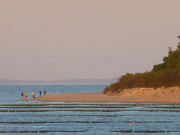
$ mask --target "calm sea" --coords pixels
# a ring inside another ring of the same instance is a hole
[[[30,98],[32,97],[31,93],[34,91],[36,95],[34,96],[39,96],[39,91],[43,91],[46,90],[47,94],[56,93],[68,93],[91,92],[103,92],[105,85],[0,85],[0,134],[10,135],[23,134],[29,135],[38,134],[52,135],[57,134],[62,134],[69,135],[73,134],[78,135],[103,135],[134,134],[142,134],[140,135],[149,134],[174,134],[172,135],[180,134],[180,105],[176,104],[164,104],[142,103],[138,104],[134,103],[122,103],[104,102],[102,103],[94,102],[29,102],[15,101],[21,99],[21,93],[27,91],[29,95],[27,96]]]

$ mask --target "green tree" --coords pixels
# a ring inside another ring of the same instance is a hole
[[[109,86],[106,87],[104,91],[104,93],[109,92],[107,91],[116,92],[122,91],[122,90],[127,88],[144,87],[152,87],[156,88],[164,86],[167,87],[176,86],[180,86],[180,41],[178,45],[177,44],[177,49],[173,51],[169,46],[169,49],[168,56],[163,58],[163,63],[157,64],[159,65],[154,65],[152,71],[149,72],[132,74],[128,73],[127,74],[122,76],[118,81],[119,82],[114,83]],[[180,36],[177,37],[180,39]]]

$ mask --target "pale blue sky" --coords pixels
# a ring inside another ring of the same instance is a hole
[[[152,69],[153,65],[162,62],[162,58],[168,54],[168,47],[176,48],[178,41],[177,36],[180,35],[180,0],[28,0],[0,0],[0,79],[33,80],[48,80],[90,78],[113,78],[127,73],[144,72]]]

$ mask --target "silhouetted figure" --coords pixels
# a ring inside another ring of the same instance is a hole
[[[24,93],[22,91],[21,97],[22,95],[22,101],[23,99]]]
[[[44,97],[46,94],[46,90],[44,90]]]
[[[41,91],[39,91],[40,96],[41,98]]]

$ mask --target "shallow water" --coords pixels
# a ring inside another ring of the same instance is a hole
[[[90,135],[94,134],[103,135],[130,134],[180,134],[180,105],[176,104],[157,104],[143,103],[139,104],[133,103],[106,103],[74,102],[29,102],[15,101],[21,98],[21,92],[27,91],[29,94],[29,98],[33,97],[30,94],[34,91],[38,97],[39,95],[39,91],[47,90],[47,94],[54,93],[65,93],[88,92],[102,92],[105,86],[106,85],[38,85],[34,86],[22,85],[12,85],[6,86],[2,85],[0,88],[0,134],[10,135],[15,134],[45,134],[49,135],[58,134],[72,134],[83,135],[85,134]]]

